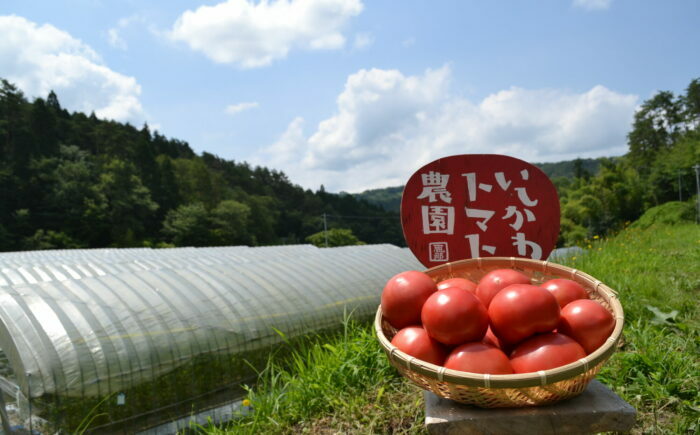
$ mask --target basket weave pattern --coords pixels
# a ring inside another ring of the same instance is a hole
[[[455,277],[467,278],[477,283],[485,274],[494,269],[509,268],[518,270],[530,276],[533,284],[538,285],[552,278],[569,278],[581,284],[589,294],[590,298],[600,303],[616,318],[615,330],[603,345],[585,358],[565,366],[533,373],[506,375],[488,375],[451,370],[422,361],[403,353],[390,343],[397,331],[383,318],[380,306],[375,319],[375,328],[378,338],[392,365],[404,376],[420,387],[441,396],[458,402],[486,408],[535,406],[549,404],[575,396],[583,392],[615,349],[621,335],[624,318],[623,311],[614,291],[593,277],[571,268],[543,261],[509,257],[493,257],[458,261],[441,265],[425,271],[436,282]]]

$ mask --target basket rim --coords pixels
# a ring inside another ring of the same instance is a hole
[[[547,261],[513,257],[480,257],[478,258],[461,260],[436,266],[425,271],[430,274],[442,272],[452,273],[454,268],[464,268],[465,265],[485,271],[504,267],[521,268],[571,279],[583,285],[590,291],[594,291],[608,303],[612,310],[616,321],[614,330],[602,346],[587,356],[572,363],[551,369],[531,373],[502,375],[494,375],[457,371],[420,360],[401,351],[392,344],[384,334],[382,327],[383,317],[380,304],[377,310],[374,325],[377,336],[381,345],[392,363],[401,365],[407,369],[439,381],[468,386],[490,388],[519,388],[549,385],[585,373],[603,363],[612,355],[621,336],[624,322],[624,313],[615,291],[597,279],[579,270]]]

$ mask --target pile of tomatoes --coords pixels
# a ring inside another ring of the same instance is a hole
[[[436,283],[426,273],[415,271],[403,272],[391,278],[384,288],[381,299],[382,312],[385,319],[398,330],[390,343],[405,353],[421,360],[455,370],[476,373],[501,374],[526,373],[550,369],[571,363],[585,357],[603,345],[614,330],[615,320],[610,312],[599,303],[589,298],[587,291],[580,284],[568,279],[553,279],[540,285],[533,285],[529,276],[513,269],[497,269],[488,273],[476,283],[464,278],[452,278]]]

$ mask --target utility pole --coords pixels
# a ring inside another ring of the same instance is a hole
[[[326,213],[323,213],[324,230],[325,242],[325,246],[327,249],[328,245],[328,241],[327,222],[327,217]]]
[[[700,164],[697,164],[693,166],[694,171],[695,169],[696,178],[697,200],[697,223],[699,223],[700,225]]]

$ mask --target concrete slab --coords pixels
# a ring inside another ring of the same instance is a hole
[[[458,403],[438,396],[430,392],[425,391],[426,413],[426,426],[430,434],[535,434],[539,435],[554,434],[585,434],[609,431],[622,432],[630,431],[635,422],[636,412],[634,408],[597,380],[593,380],[582,394],[574,398],[551,405],[539,407],[496,409],[484,409]]]

